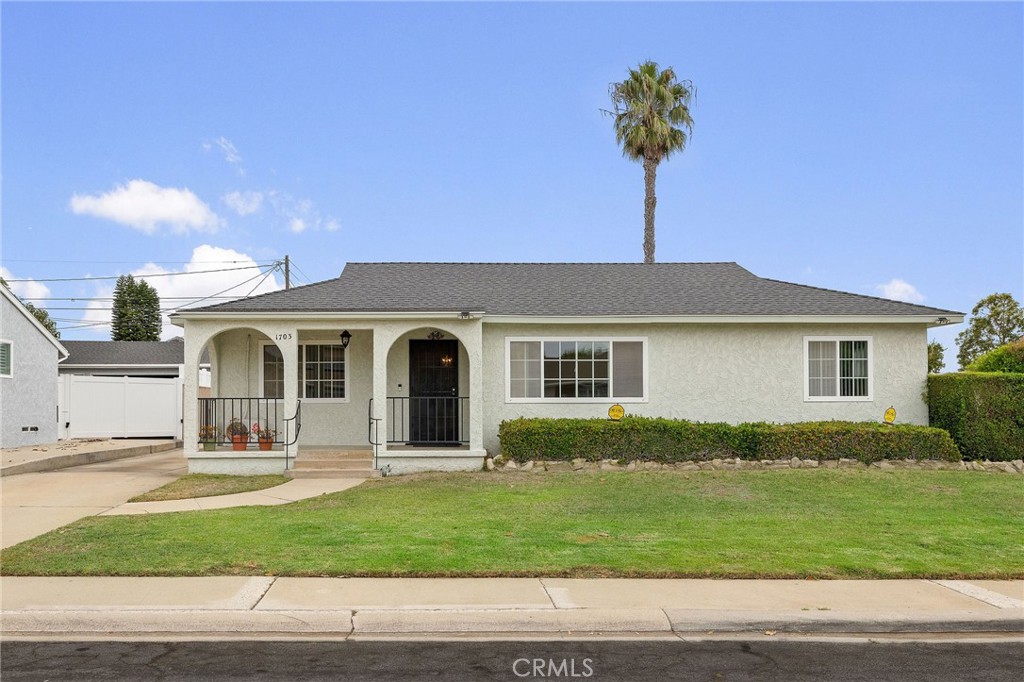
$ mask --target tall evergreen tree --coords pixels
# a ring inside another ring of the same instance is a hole
[[[112,320],[112,341],[159,341],[162,325],[159,297],[155,289],[143,280],[136,280],[130,275],[125,275],[118,278],[114,293]]]
[[[674,153],[683,151],[692,132],[693,122],[690,111],[694,88],[691,80],[678,81],[672,68],[659,69],[658,63],[647,61],[630,70],[627,80],[610,85],[610,94],[613,105],[614,127],[617,141],[621,146],[625,157],[643,164],[645,185],[643,250],[645,263],[655,263],[655,215],[656,201],[655,186],[657,166]]]

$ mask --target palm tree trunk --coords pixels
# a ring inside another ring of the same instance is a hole
[[[643,162],[645,186],[644,217],[645,222],[643,247],[644,253],[644,263],[655,263],[655,212],[656,204],[655,185],[657,160],[646,156]]]

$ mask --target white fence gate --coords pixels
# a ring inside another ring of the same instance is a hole
[[[74,375],[62,375],[61,406],[61,430],[64,438],[105,437],[145,438],[152,437],[181,437],[182,381],[178,378],[151,378]]]

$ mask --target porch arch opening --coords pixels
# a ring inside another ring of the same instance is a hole
[[[231,449],[236,450],[258,449],[265,450],[280,449],[288,440],[288,432],[294,428],[292,415],[287,413],[284,398],[284,352],[270,335],[254,327],[238,327],[220,331],[210,336],[200,349],[197,364],[197,437],[203,450]]]
[[[389,347],[387,361],[387,441],[390,447],[465,447],[469,442],[469,411],[470,361],[466,346],[457,335],[443,328],[421,327],[403,333]]]

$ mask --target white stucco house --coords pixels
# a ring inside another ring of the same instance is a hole
[[[603,417],[616,402],[631,414],[712,421],[880,420],[889,405],[896,408],[900,422],[926,424],[927,328],[963,321],[963,313],[761,278],[734,263],[601,264],[595,263],[350,263],[337,279],[212,306],[178,311],[171,319],[185,331],[185,443],[191,472],[266,472],[292,470],[294,475],[329,475],[350,468],[388,468],[393,472],[480,468],[487,453],[497,454],[499,422],[522,416]],[[257,450],[254,438],[242,451],[225,444],[224,427],[233,418],[279,431],[270,450]],[[197,399],[199,362],[204,350],[210,354],[212,398]],[[208,451],[197,440],[200,426],[216,427],[221,444]]]
[[[58,436],[58,364],[70,355],[66,348],[50,333],[6,286],[0,285],[0,447],[8,448],[57,442]]]

